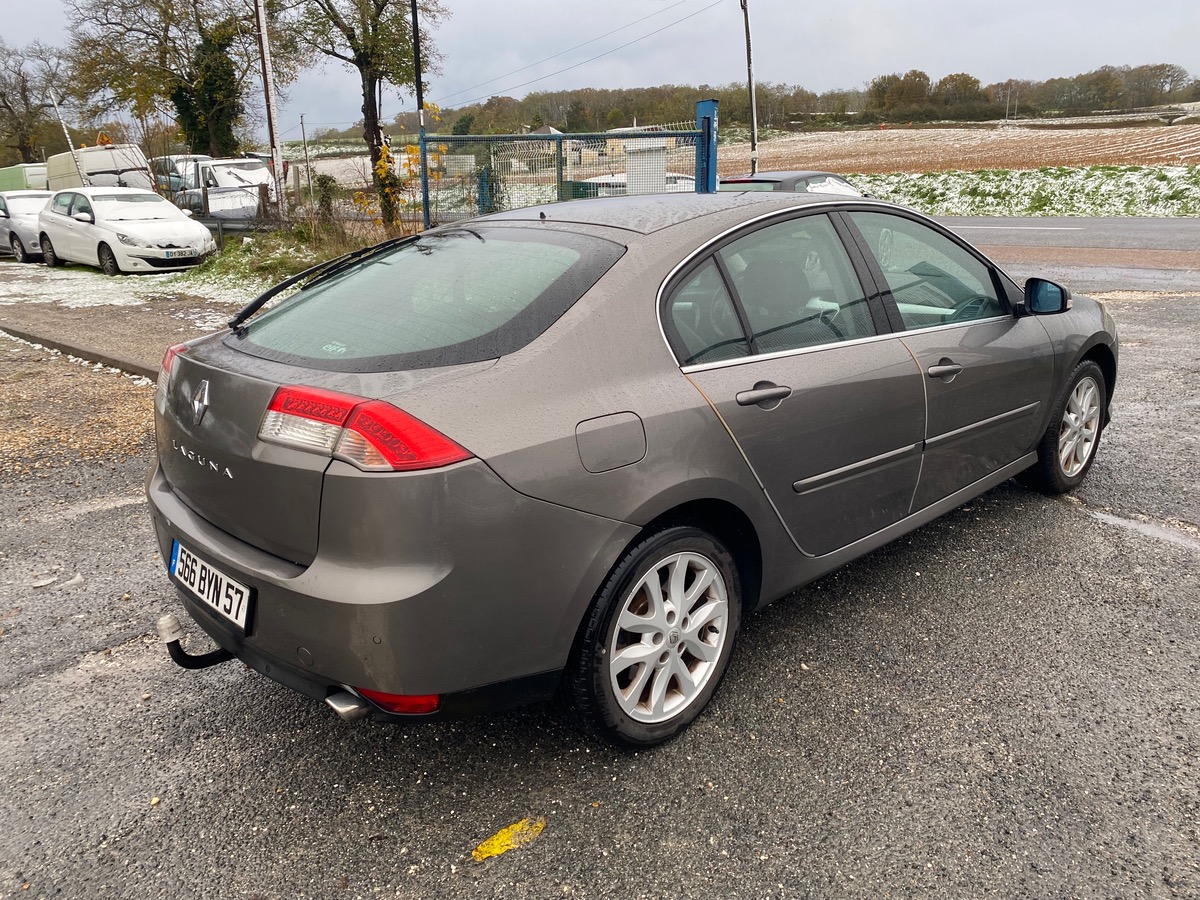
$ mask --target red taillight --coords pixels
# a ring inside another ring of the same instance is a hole
[[[159,397],[165,399],[169,387],[170,377],[176,357],[187,350],[187,345],[181,343],[169,347],[165,352],[158,375],[156,390]]]
[[[436,712],[440,706],[440,695],[435,694],[423,695],[410,695],[392,694],[361,688],[357,688],[360,694],[387,712],[409,714],[426,714]]]
[[[439,467],[471,458],[466,450],[428,425],[387,403],[314,388],[287,386],[276,389],[258,435],[263,440],[336,457],[367,471],[405,471]]]

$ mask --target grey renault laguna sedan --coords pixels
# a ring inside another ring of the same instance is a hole
[[[182,649],[178,618],[166,615],[159,625],[176,661],[193,668],[232,658],[353,718],[408,721],[460,715],[563,694],[593,730],[620,744],[644,747],[672,737],[699,715],[720,684],[743,616],[1016,475],[1043,492],[1069,491],[1086,476],[1108,418],[1118,361],[1117,329],[1103,305],[1040,278],[1019,286],[964,240],[913,211],[862,198],[759,192],[594,199],[500,213],[372,247],[307,275],[294,295],[270,307],[256,300],[219,333],[168,350],[155,397],[158,459],[146,485],[158,543],[189,614],[219,647],[200,656]]]

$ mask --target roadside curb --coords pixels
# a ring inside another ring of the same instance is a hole
[[[141,363],[119,356],[102,351],[39,336],[0,321],[0,331],[24,341],[58,351],[64,354],[118,369],[127,373],[147,378],[152,381],[156,380],[158,375],[158,367],[149,367]]]

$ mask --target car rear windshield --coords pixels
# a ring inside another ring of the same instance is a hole
[[[516,351],[537,337],[567,311],[621,256],[625,247],[603,239],[546,229],[475,227],[432,232],[370,257],[349,269],[304,289],[227,339],[229,345],[252,355],[315,368],[356,372],[400,370],[460,364],[491,359]]]

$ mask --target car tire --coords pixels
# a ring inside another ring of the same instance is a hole
[[[1053,408],[1047,429],[1037,448],[1038,462],[1017,477],[1027,485],[1046,494],[1059,494],[1072,490],[1084,479],[1094,461],[1103,429],[1106,408],[1106,384],[1102,370],[1094,361],[1085,360],[1077,365]]]
[[[97,253],[100,267],[103,273],[108,276],[119,276],[122,272],[113,252],[107,245],[103,243],[99,245]]]
[[[648,536],[626,552],[599,590],[580,634],[568,673],[569,698],[583,725],[596,735],[621,747],[642,748],[668,741],[689,725],[705,708],[728,667],[740,621],[741,597],[738,571],[732,556],[714,536],[692,526],[671,526]]]
[[[46,264],[51,267],[58,267],[64,265],[64,261],[57,254],[48,236],[42,234],[41,239],[41,244],[43,257]]]
[[[23,243],[17,235],[13,234],[11,237],[10,246],[12,254],[18,263],[28,263],[32,262],[30,256]]]

